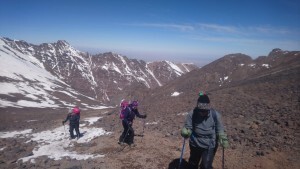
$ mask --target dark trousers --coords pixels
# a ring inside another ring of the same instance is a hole
[[[124,142],[128,144],[132,144],[134,139],[134,131],[131,125],[129,125],[124,121],[122,121],[123,129],[123,131],[119,139],[119,142]]]
[[[189,165],[188,169],[198,169],[199,163],[201,159],[200,168],[201,169],[211,169],[213,168],[212,165],[215,154],[218,147],[216,146],[215,148],[207,149],[202,148],[198,147],[195,147],[190,145],[190,152]]]
[[[74,133],[74,128],[76,133],[76,137],[78,137],[79,139],[80,135],[79,128],[79,124],[77,125],[78,124],[73,125],[75,124],[71,125],[70,124],[69,133],[70,131],[70,136],[71,138],[75,138]]]

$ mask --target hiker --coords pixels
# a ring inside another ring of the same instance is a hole
[[[70,139],[74,139],[75,138],[79,139],[80,135],[79,128],[80,112],[80,110],[78,106],[75,106],[68,114],[66,118],[62,123],[64,126],[64,123],[68,121],[69,119],[69,125]],[[76,137],[74,135],[74,128],[76,132]]]
[[[136,116],[140,118],[145,118],[147,117],[146,113],[145,115],[141,115],[138,110],[138,101],[134,101],[126,107],[124,111],[124,118],[122,118],[123,131],[119,139],[119,142],[117,143],[121,144],[126,143],[131,146],[135,146],[134,141],[134,131],[132,127],[133,123],[134,118],[135,120],[135,116]]]
[[[212,169],[212,165],[214,157],[218,147],[218,141],[223,148],[227,148],[229,145],[227,137],[224,131],[224,128],[221,119],[221,115],[215,110],[210,107],[210,100],[208,96],[202,92],[200,92],[199,97],[197,101],[197,105],[194,110],[188,113],[185,124],[181,132],[181,136],[185,138],[185,139],[190,138],[189,141],[190,151],[190,155],[188,163],[189,169],[198,169],[199,163],[201,159],[200,169]]]

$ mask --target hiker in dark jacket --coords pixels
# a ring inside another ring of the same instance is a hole
[[[79,107],[75,106],[71,111],[72,112],[69,112],[66,118],[62,123],[64,126],[64,123],[68,121],[69,119],[69,125],[70,139],[74,139],[75,138],[74,133],[74,128],[76,132],[76,136],[78,140],[80,136],[79,127],[80,115],[80,111]]]
[[[141,115],[138,110],[137,108],[138,106],[138,101],[134,101],[130,104],[129,104],[125,110],[124,114],[124,118],[122,120],[123,130],[122,134],[119,139],[119,144],[126,143],[131,146],[135,146],[134,141],[134,131],[132,127],[133,121],[135,119],[135,115],[136,116],[140,118],[145,118],[148,116],[146,115]]]
[[[224,128],[221,120],[221,116],[218,112],[213,109],[209,106],[210,101],[208,96],[202,92],[200,92],[199,97],[197,101],[197,105],[187,116],[185,124],[181,132],[182,137],[186,138],[190,138],[189,143],[190,148],[189,169],[198,169],[199,163],[201,159],[200,169],[212,169],[212,165],[214,157],[218,147],[218,141],[222,147],[226,148],[229,146],[227,137],[224,132]]]

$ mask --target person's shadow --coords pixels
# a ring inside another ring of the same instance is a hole
[[[169,162],[169,166],[168,169],[188,169],[188,162],[186,160],[182,159],[180,167],[179,165],[180,159],[178,158],[176,159],[174,159],[170,164]]]
[[[85,132],[81,132],[79,136],[79,138],[83,137],[87,132],[88,131],[83,131]]]

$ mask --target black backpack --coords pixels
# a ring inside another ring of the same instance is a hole
[[[214,109],[210,109],[210,112],[213,118],[215,126],[217,125],[216,124],[217,118],[216,111]],[[216,145],[214,149],[214,154],[215,154],[218,148],[218,135],[216,134]],[[194,125],[193,120],[195,117],[195,112],[197,108],[197,106],[193,111],[192,117],[192,121],[193,129],[194,131]],[[215,128],[215,133],[218,133],[216,131],[216,127]]]
[[[216,111],[214,109],[210,109],[210,113],[211,113],[215,124],[216,124],[217,118]],[[194,130],[194,125],[193,121],[195,120],[193,120],[195,117],[195,111],[197,111],[196,108],[197,110],[197,106],[193,111],[192,118],[192,122],[193,128]]]

